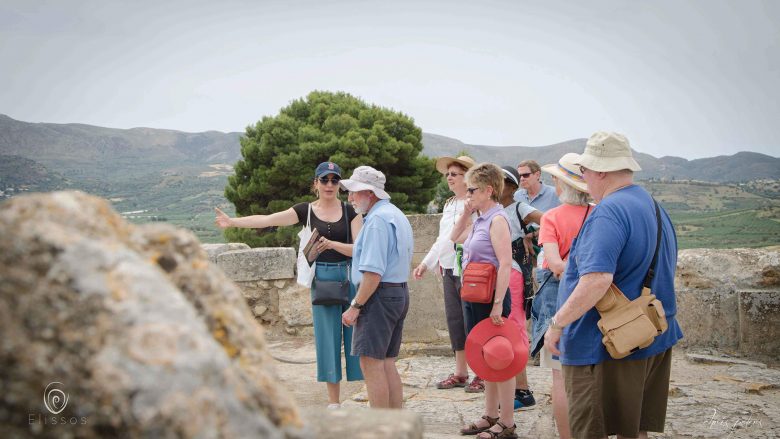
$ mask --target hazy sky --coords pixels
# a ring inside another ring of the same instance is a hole
[[[409,114],[424,131],[453,137],[470,144],[538,146],[588,136],[595,130],[610,129],[626,133],[635,149],[658,156],[669,155],[697,158],[750,150],[780,156],[780,1],[427,1],[294,1],[223,1],[135,0],[131,1],[3,0],[0,4],[0,112],[23,121],[67,123],[74,122],[121,128],[150,127],[194,131],[239,131],[313,90],[347,91],[367,101]]]

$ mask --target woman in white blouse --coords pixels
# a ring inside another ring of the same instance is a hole
[[[445,312],[451,344],[456,359],[455,372],[436,384],[438,389],[450,389],[456,387],[466,387],[468,383],[468,371],[464,349],[466,337],[466,330],[460,292],[460,278],[456,266],[456,258],[454,244],[450,237],[453,227],[464,211],[464,206],[467,193],[467,187],[464,176],[467,170],[475,164],[474,160],[467,156],[454,157],[442,157],[436,160],[436,167],[445,177],[449,188],[455,195],[445,202],[437,239],[423,260],[413,271],[414,278],[420,280],[425,272],[438,269],[442,277],[444,294]],[[475,391],[480,391],[481,387],[477,381]]]

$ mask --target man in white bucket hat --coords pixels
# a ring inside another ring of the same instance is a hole
[[[611,435],[646,439],[648,431],[663,432],[665,420],[671,364],[671,348],[683,336],[676,319],[676,301],[674,283],[677,253],[676,235],[669,217],[660,206],[657,211],[653,198],[641,187],[633,184],[633,173],[642,169],[634,159],[627,138],[621,134],[610,132],[597,132],[587,141],[585,151],[573,164],[578,165],[589,194],[598,204],[584,223],[577,238],[572,242],[568,260],[558,292],[557,311],[552,318],[544,338],[544,344],[554,355],[560,355],[565,389],[569,405],[568,414],[572,437],[583,438],[600,438]],[[648,283],[665,310],[668,328],[654,339],[653,343],[621,359],[613,359],[602,343],[602,335],[597,326],[600,316],[594,306],[614,282],[630,301],[638,298],[653,261],[657,242],[658,253],[653,276]]]
[[[352,345],[352,354],[360,357],[360,364],[366,383],[369,403],[372,408],[401,408],[403,400],[401,380],[395,364],[400,348],[404,321],[409,307],[408,281],[413,251],[413,237],[411,225],[405,215],[389,201],[390,196],[385,190],[385,175],[370,166],[357,167],[350,178],[339,182],[349,193],[349,200],[356,212],[365,215],[364,223],[354,243],[351,270],[353,282],[358,286],[358,291],[348,310],[342,314],[342,323],[347,326],[354,326]]]

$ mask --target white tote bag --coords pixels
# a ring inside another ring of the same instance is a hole
[[[311,203],[308,204],[307,223],[298,234],[300,241],[297,260],[297,283],[310,289],[315,273],[316,263],[310,265],[303,251],[313,232],[310,226]]]

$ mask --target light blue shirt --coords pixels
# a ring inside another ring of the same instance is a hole
[[[521,188],[516,191],[514,195],[514,200],[526,203],[538,210],[542,212],[545,212],[561,204],[554,187],[544,184],[542,184],[540,192],[531,200],[526,189]]]
[[[389,282],[400,283],[408,281],[410,272],[413,250],[413,235],[411,225],[403,212],[386,200],[380,200],[373,206],[365,217],[363,226],[354,244],[353,252],[352,279],[353,283],[358,284],[362,281],[363,272],[371,272],[381,275],[381,282]]]
[[[508,218],[510,229],[510,238],[512,242],[525,236],[525,233],[522,227],[521,219],[524,220],[530,214],[537,210],[525,203],[519,202],[515,202],[504,208]],[[512,268],[518,271],[521,271],[519,264],[512,258]]]

